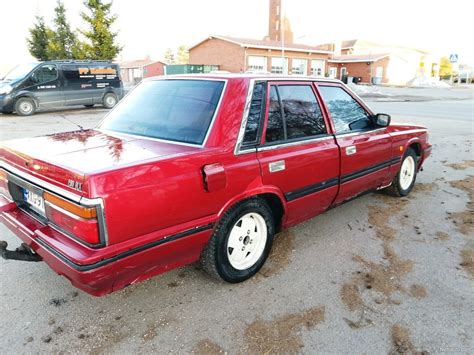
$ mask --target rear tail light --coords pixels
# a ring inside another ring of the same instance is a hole
[[[77,238],[90,245],[100,244],[99,226],[97,216],[97,207],[87,207],[81,206],[49,193],[44,191],[44,193],[46,216],[51,222],[71,236]]]
[[[0,194],[4,196],[10,200],[12,200],[12,196],[10,194],[8,186],[7,174],[4,170],[0,170]]]

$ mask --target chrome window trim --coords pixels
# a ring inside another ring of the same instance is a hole
[[[330,139],[334,140],[334,136],[329,134],[323,137],[319,137],[301,140],[298,140],[290,142],[284,142],[280,144],[267,145],[263,145],[256,148],[257,152],[264,151],[273,150],[275,149],[289,147],[297,145],[303,145],[319,141],[330,140]]]
[[[0,168],[3,168],[7,173],[7,181],[9,176],[12,176],[14,180],[17,180],[29,189],[30,188],[36,191],[48,191],[60,197],[65,198],[80,205],[87,207],[95,207],[97,210],[97,217],[99,229],[99,234],[100,244],[93,247],[99,247],[108,245],[108,232],[106,220],[106,216],[104,206],[104,202],[102,198],[98,198],[90,199],[70,192],[38,178],[28,174],[20,170],[5,162],[0,160]],[[82,243],[82,244],[86,245],[88,244]]]
[[[269,82],[274,81],[290,81],[288,82],[301,81],[311,83],[326,82],[335,83],[339,83],[340,81],[332,79],[324,79],[304,77],[299,77],[295,78],[283,76],[283,77],[274,76],[272,77],[259,77],[254,79],[250,79],[249,90],[247,96],[243,115],[236,144],[234,150],[234,155],[238,155],[273,149],[300,144],[303,144],[307,142],[311,142],[328,139],[333,139],[334,135],[329,135],[326,137],[317,137],[317,138],[301,140],[268,146],[263,145],[253,148],[239,149],[241,148],[249,113],[250,105],[253,94],[253,91],[256,81],[265,81]]]
[[[173,141],[160,138],[137,135],[130,133],[126,133],[112,130],[100,129],[100,127],[107,118],[116,108],[118,104],[114,106],[114,108],[107,113],[104,117],[97,125],[94,129],[101,132],[112,132],[118,134],[123,134],[138,137],[145,139],[156,140],[164,142],[177,144],[202,148],[206,146],[207,141],[214,126],[216,119],[221,107],[221,105],[227,89],[228,79],[222,78],[191,77],[187,76],[179,77],[156,78],[144,80],[134,88],[127,93],[122,99],[122,100],[138,87],[138,86],[145,82],[152,81],[181,80],[202,81],[219,81],[224,83],[216,108],[203,141],[201,144],[190,143]]]

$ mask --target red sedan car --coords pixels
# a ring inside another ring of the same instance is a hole
[[[57,273],[66,277],[77,287],[93,295],[103,295],[171,269],[199,260],[210,274],[229,282],[240,282],[249,278],[261,268],[270,251],[275,233],[321,213],[330,208],[369,190],[388,189],[395,195],[405,196],[412,190],[417,173],[430,153],[427,129],[419,126],[390,124],[390,115],[373,113],[358,97],[339,81],[313,78],[242,75],[169,77],[147,80],[138,85],[95,129],[70,132],[4,142],[0,148],[0,220],[23,242],[17,250],[7,250],[7,242],[0,242],[0,253],[4,258],[46,262]]]

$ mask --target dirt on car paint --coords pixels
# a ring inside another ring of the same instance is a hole
[[[257,319],[246,328],[245,335],[248,346],[244,351],[250,353],[300,353],[303,346],[301,331],[304,327],[309,331],[325,320],[325,311],[324,307],[316,307],[307,310],[300,313],[290,314],[268,321]]]
[[[222,354],[226,354],[227,352],[217,344],[212,341],[208,339],[203,339],[205,340],[202,340],[195,346],[191,352],[198,355],[209,355]]]
[[[290,264],[291,260],[292,254],[295,248],[295,234],[291,230],[287,230],[275,236],[274,243],[272,247],[272,250],[267,260],[255,279],[258,280],[259,276],[267,278],[280,273],[282,271]]]
[[[456,170],[464,170],[469,168],[474,167],[474,160],[465,160],[465,161],[461,163],[457,163],[445,164],[447,166],[452,168]]]

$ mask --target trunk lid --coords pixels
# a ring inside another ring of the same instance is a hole
[[[83,130],[30,138],[19,139],[3,142],[0,147],[0,165],[2,160],[17,169],[73,192],[85,195],[90,191],[87,181],[87,175],[113,170],[151,160],[156,160],[174,155],[179,155],[193,151],[200,148],[175,144],[171,142],[165,142],[143,138],[112,133],[106,133],[96,130]]]

